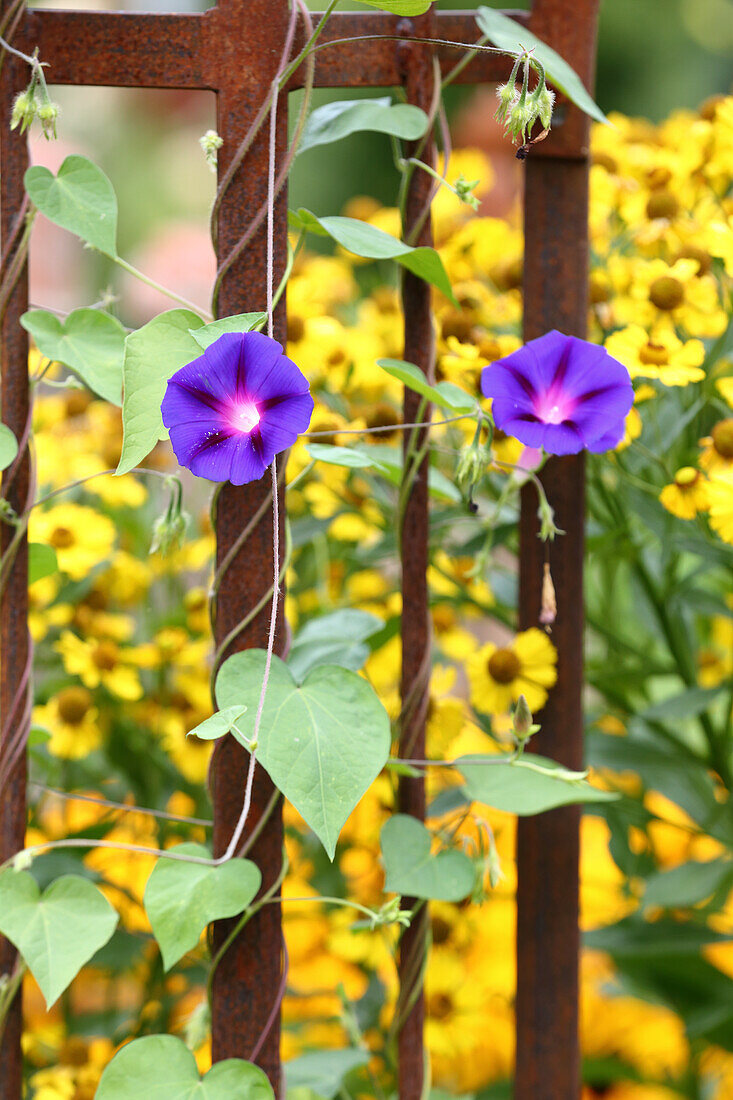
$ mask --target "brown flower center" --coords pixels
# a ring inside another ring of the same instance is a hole
[[[726,459],[733,459],[733,418],[728,418],[717,423],[713,428],[711,434],[715,451],[722,457]]]
[[[447,340],[451,336],[455,337],[459,342],[465,342],[469,340],[473,325],[473,321],[471,317],[456,310],[453,310],[443,317],[441,323],[441,331],[443,338]]]
[[[660,276],[652,282],[649,291],[649,298],[656,307],[663,310],[670,311],[678,307],[684,301],[684,287],[679,280],[671,276]]]
[[[432,1018],[442,1020],[448,1017],[453,1009],[453,1003],[451,998],[447,994],[439,993],[430,998],[429,1007],[429,1013]]]
[[[86,689],[80,686],[74,686],[62,690],[57,697],[57,708],[61,720],[67,724],[76,726],[81,724],[92,703],[92,697]]]
[[[606,153],[602,152],[597,152],[592,155],[592,164],[603,167],[609,174],[616,174],[618,170],[617,163],[613,157]]]
[[[655,344],[649,342],[639,351],[639,359],[643,364],[648,365],[664,366],[668,364],[669,360],[669,354],[667,349],[661,345]]]
[[[57,526],[52,532],[49,540],[52,546],[58,549],[65,549],[75,544],[75,536],[71,530],[62,526]]]
[[[431,922],[432,940],[433,944],[440,944],[444,943],[449,939],[452,930],[449,922],[438,916],[433,916]]]
[[[608,301],[610,297],[610,290],[607,282],[603,276],[598,273],[594,273],[590,275],[589,286],[589,298],[592,305],[604,303]]]
[[[118,648],[112,641],[102,640],[94,649],[92,655],[93,662],[100,671],[110,671],[114,669],[118,662]]]
[[[661,218],[668,219],[674,218],[679,209],[679,204],[675,196],[669,190],[663,189],[653,192],[650,196],[646,205],[646,213],[648,218],[652,220]]]
[[[489,273],[492,280],[500,291],[508,291],[514,289],[521,289],[523,282],[523,259],[519,257],[512,260],[505,261],[492,268]]]
[[[489,658],[487,666],[490,677],[499,684],[508,684],[514,681],[521,671],[521,664],[519,659],[510,647],[497,649]]]
[[[287,317],[287,342],[297,342],[301,340],[305,334],[305,327],[304,320],[299,316],[294,314]]]

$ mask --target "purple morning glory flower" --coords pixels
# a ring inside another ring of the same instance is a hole
[[[549,454],[561,455],[574,454],[585,448],[592,452],[602,452],[615,447],[623,437],[625,417],[634,402],[628,369],[608,354],[604,348],[554,330],[484,368],[481,375],[481,388],[484,395],[493,399],[492,414],[496,427],[529,447],[542,448]]]
[[[170,378],[160,409],[178,462],[198,476],[219,482],[228,481],[240,485],[260,478],[277,453],[287,449],[309,425],[314,405],[307,380],[297,366],[284,355],[281,344],[260,332],[225,333],[209,346],[201,356],[179,370]]]

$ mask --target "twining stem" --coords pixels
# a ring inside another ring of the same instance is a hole
[[[24,961],[19,957],[12,974],[7,980],[5,984],[0,990],[0,1041],[2,1040],[8,1012],[21,985],[28,968]]]
[[[213,321],[213,314],[175,292],[165,287],[143,273],[119,256],[111,256],[115,263],[124,270],[145,284],[194,312]]]

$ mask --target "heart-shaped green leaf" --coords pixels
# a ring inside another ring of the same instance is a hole
[[[225,332],[246,332],[256,328],[264,318],[263,313],[248,313],[220,319],[205,325],[198,315],[186,309],[173,309],[157,316],[140,329],[128,335],[125,343],[123,367],[124,393],[122,412],[123,426],[123,446],[117,474],[127,473],[144,459],[157,442],[168,437],[161,415],[161,406],[168,380],[177,370],[201,356],[206,348]]]
[[[455,849],[447,849],[435,854],[431,852],[432,840],[430,832],[420,821],[408,815],[396,814],[387,821],[381,830],[380,839],[386,876],[385,889],[405,896],[456,902],[471,894],[475,880],[474,866],[468,856]]]
[[[457,412],[473,412],[477,407],[476,399],[450,382],[439,382],[433,387],[427,382],[424,374],[416,365],[405,361],[392,359],[381,359],[377,362],[387,373],[401,381],[404,385],[425,397],[442,408],[447,408]]]
[[[313,669],[299,687],[286,663],[273,657],[259,733],[257,757],[277,787],[289,799],[321,841],[331,859],[334,855],[339,833],[352,810],[384,766],[390,747],[390,718],[369,684],[355,673],[339,667],[325,665]],[[264,673],[266,653],[261,650],[250,650],[233,655],[223,664],[216,681],[216,699],[220,708],[244,704],[249,709],[238,724],[242,734],[233,733],[246,746],[252,737]]]
[[[234,706],[217,712],[192,729],[186,736],[196,736],[206,740],[216,739],[231,731],[247,708],[240,706]]]
[[[236,1100],[274,1100],[273,1091],[264,1072],[252,1064],[238,1059],[229,1059],[216,1064],[201,1078],[194,1056],[181,1039],[168,1035],[153,1035],[134,1040],[120,1049],[104,1070],[94,1100]]]
[[[208,346],[225,333],[242,333],[251,331],[264,323],[267,315],[261,312],[252,312],[218,319],[199,328],[195,328],[191,331],[191,335],[201,349],[205,350]]]
[[[39,985],[49,1008],[54,1003],[84,965],[111,938],[119,917],[106,899],[92,883],[81,876],[65,875],[55,880],[42,894],[33,876],[25,871],[6,870],[0,877],[0,930],[18,949]]]
[[[13,431],[6,425],[0,422],[0,471],[4,470],[9,467],[17,455],[18,449],[18,443]]]
[[[548,81],[592,118],[608,125],[608,120],[589,94],[578,75],[563,58],[525,27],[517,23],[502,12],[491,8],[479,7],[476,17],[479,28],[496,47],[514,53],[524,50],[534,50],[533,55],[544,68]]]
[[[416,140],[424,134],[428,124],[428,117],[421,108],[408,104],[393,104],[388,96],[371,99],[333,101],[313,110],[307,120],[299,146],[299,154],[312,147],[337,141],[356,132],[365,131],[385,133],[406,140]]]
[[[21,324],[30,333],[42,355],[67,366],[95,393],[114,404],[120,405],[122,398],[122,377],[126,330],[116,318],[94,309],[82,308],[72,312],[64,321],[44,310],[29,311],[21,317]]]
[[[357,609],[342,609],[311,620],[300,629],[292,642],[287,659],[288,666],[298,682],[302,682],[308,672],[317,665],[332,664],[358,672],[371,652],[365,640],[385,626],[383,621],[370,613]]]
[[[201,355],[201,349],[189,330],[203,327],[202,319],[187,309],[173,309],[157,316],[137,331],[126,337],[123,366],[124,391],[122,411],[123,427],[123,445],[117,474],[127,473],[143,460],[159,440],[168,438],[161,414],[161,406],[168,379],[179,369]]]
[[[412,247],[380,229],[360,220],[341,216],[318,217],[306,210],[299,210],[295,216],[303,227],[329,236],[348,251],[367,259],[393,259],[417,276],[434,286],[455,303],[450,282],[439,254],[434,249],[424,246]]]
[[[161,858],[156,863],[147,883],[144,895],[144,905],[154,934],[160,947],[165,969],[169,969],[188,951],[196,946],[205,927],[214,920],[236,916],[243,912],[256,895],[262,879],[258,867],[248,860],[233,859],[217,867]],[[178,854],[211,859],[211,853],[202,845],[188,843],[176,846],[173,850]]]
[[[56,551],[52,545],[41,543],[29,543],[28,548],[29,559],[28,564],[28,581],[29,585],[58,571],[58,564]]]
[[[34,166],[28,169],[24,178],[25,186],[32,203],[52,222],[73,233],[98,250],[113,258],[117,256],[116,240],[117,230],[117,202],[113,186],[103,171],[85,157],[71,154],[64,161],[55,177],[46,167]]]
[[[308,1052],[284,1065],[288,1096],[292,1089],[311,1090],[314,1095],[331,1100],[339,1094],[344,1077],[355,1069],[367,1064],[369,1057],[368,1052],[357,1049],[343,1049],[341,1050],[325,1050]]]
[[[612,801],[619,797],[614,793],[593,788],[579,773],[570,772],[555,761],[525,752],[517,760],[509,756],[502,759],[495,756],[467,756],[459,759],[458,767],[466,782],[466,787],[471,798],[497,809],[523,816],[529,816],[566,804]]]

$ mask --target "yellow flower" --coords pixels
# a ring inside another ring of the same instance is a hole
[[[616,304],[618,316],[628,321],[641,323],[647,326],[658,325],[669,327],[680,325],[691,336],[704,337],[721,335],[727,324],[727,314],[721,305],[719,289],[712,275],[700,274],[697,260],[682,258],[670,265],[659,259],[634,262],[628,302]]]
[[[708,471],[733,470],[733,418],[727,418],[715,424],[711,431],[711,435],[699,441],[704,448],[699,459],[699,466]]]
[[[545,633],[534,627],[518,634],[510,644],[500,647],[493,643],[486,644],[468,659],[467,669],[473,706],[482,713],[493,714],[507,712],[523,693],[532,712],[539,711],[546,701],[548,691],[556,682],[557,651]]]
[[[86,577],[93,568],[110,556],[116,539],[116,529],[111,519],[89,507],[72,503],[64,503],[43,511],[36,509],[32,511],[29,524],[29,540],[50,544],[56,551],[59,568],[74,580],[80,580]]]
[[[87,755],[100,745],[102,737],[98,722],[98,709],[92,705],[92,696],[86,688],[77,685],[68,687],[62,690],[45,705],[34,707],[33,721],[47,729],[52,735],[46,746],[51,754],[63,759],[78,759]]]
[[[108,639],[96,640],[84,640],[65,629],[55,647],[61,655],[66,671],[79,676],[86,687],[93,690],[102,684],[111,694],[128,701],[134,701],[142,698],[143,690],[135,664],[135,652],[132,648],[120,649],[115,642]]]
[[[687,466],[681,468],[676,472],[673,483],[664,487],[659,496],[659,500],[667,510],[677,517],[688,520],[693,518],[701,511],[705,511],[708,507],[708,485],[700,471],[693,467]]]
[[[733,409],[733,376],[721,378],[716,383],[716,387],[728,405]],[[730,368],[730,364],[728,364],[729,370]]]
[[[733,544],[733,469],[713,472],[708,483],[709,517],[711,527],[725,542]]]
[[[660,328],[650,335],[640,325],[631,325],[624,329],[615,332],[604,341],[606,349],[610,355],[626,366],[632,379],[638,377],[658,379],[666,386],[682,386],[702,380],[706,374],[701,368],[705,355],[704,346],[700,340],[695,339],[682,342],[670,329]]]

